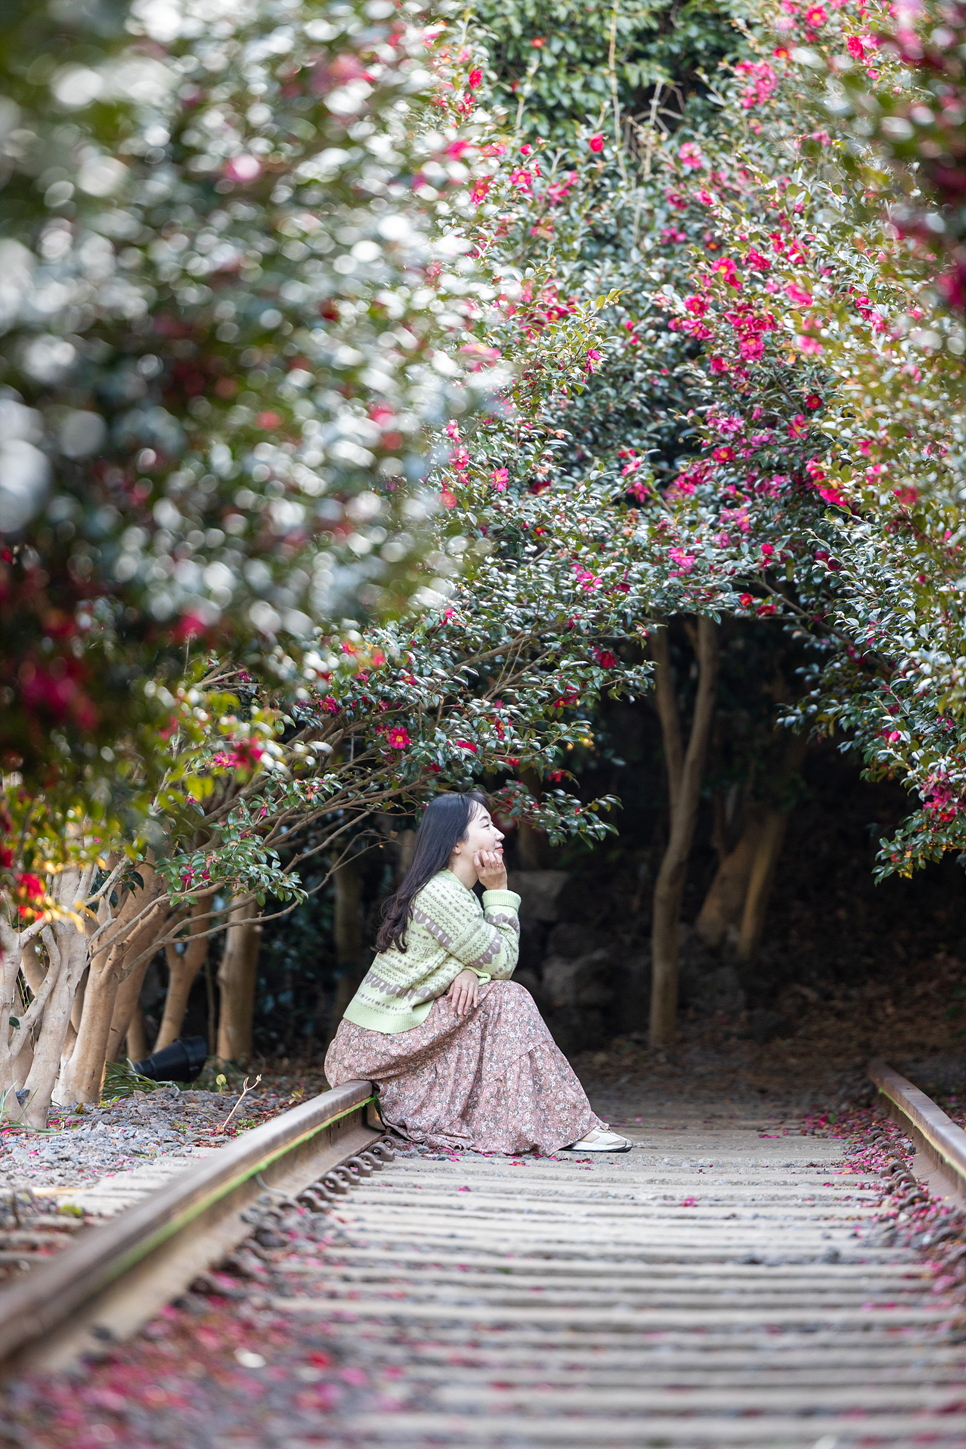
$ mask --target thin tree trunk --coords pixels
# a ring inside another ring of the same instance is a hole
[[[754,964],[759,951],[775,869],[780,855],[788,820],[788,811],[769,811],[767,815],[758,841],[745,898],[738,943],[738,954],[748,964]]]
[[[747,810],[744,830],[736,845],[722,858],[695,923],[695,931],[704,943],[712,948],[719,948],[725,940],[728,930],[740,921],[749,881],[764,823],[762,811],[752,807]]]
[[[258,904],[253,900],[244,900],[230,908],[224,949],[217,977],[220,990],[220,1005],[217,1047],[217,1055],[223,1060],[243,1064],[251,1054],[257,962],[263,927],[250,919],[258,914]]]
[[[169,942],[164,949],[169,972],[169,981],[165,1000],[164,1011],[154,1050],[158,1051],[180,1038],[190,993],[196,977],[206,962],[210,938],[205,934],[210,922],[201,920],[210,911],[213,894],[206,894],[198,897],[191,909],[187,933],[184,939],[185,950],[179,954],[175,943]]]
[[[47,969],[35,990],[35,1005],[46,993],[39,1033],[34,1044],[30,1068],[22,1084],[28,1095],[22,1118],[26,1125],[44,1127],[58,1076],[74,998],[87,962],[87,932],[67,917],[46,924],[41,934],[47,956]],[[56,880],[53,888],[59,904],[71,909],[79,901],[86,899],[95,872],[91,867],[85,870],[65,871]]]
[[[122,1061],[126,1053],[126,1044],[129,1027],[136,1011],[143,981],[151,961],[150,956],[123,979],[116,993],[107,1048],[107,1061]],[[133,952],[125,951],[125,963],[133,957]]]
[[[145,1016],[139,1000],[128,1027],[126,1041],[126,1050],[127,1058],[134,1063],[144,1060],[150,1053]]]
[[[694,926],[702,940],[712,948],[721,947],[730,929],[738,929],[738,952],[749,964],[757,957],[775,868],[781,852],[790,807],[778,808],[755,804],[746,808],[744,830],[734,849],[722,858]],[[807,735],[797,734],[788,737],[784,757],[777,772],[769,782],[773,799],[789,795],[793,775],[800,767],[807,748]]]
[[[125,977],[125,963],[132,960],[148,947],[168,909],[167,900],[163,898],[163,883],[146,863],[139,867],[144,884],[142,889],[128,889],[108,930],[95,944],[86,985],[83,1012],[73,1051],[62,1072],[57,1100],[88,1103],[98,1100],[111,1042],[111,1029],[118,992]],[[146,906],[151,908],[134,924]]]
[[[349,858],[334,871],[333,880],[335,896],[334,935],[338,973],[330,1035],[332,1035],[361,981],[362,932],[361,928],[362,878],[357,861]]]
[[[669,839],[654,888],[652,936],[652,981],[650,1037],[651,1046],[667,1045],[675,1035],[678,994],[679,921],[688,861],[696,826],[702,778],[714,716],[718,661],[717,625],[709,618],[698,618],[696,650],[699,673],[693,720],[686,750],[682,750],[683,743],[672,675],[666,626],[656,629],[653,638],[657,706],[663,733],[670,802],[670,826]]]

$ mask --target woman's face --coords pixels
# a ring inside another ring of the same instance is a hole
[[[502,853],[502,842],[505,838],[503,833],[499,831],[493,822],[487,809],[478,805],[468,824],[466,836],[460,843],[460,855],[466,855],[471,861],[477,851],[497,851]]]

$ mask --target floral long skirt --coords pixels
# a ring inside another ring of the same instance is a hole
[[[324,1071],[331,1088],[350,1080],[372,1080],[378,1085],[380,1112],[386,1124],[417,1145],[513,1155],[536,1148],[546,1155],[574,1143],[595,1127],[605,1126],[592,1110],[578,1078],[554,1042],[528,991],[512,981],[494,981],[480,985],[478,1006],[460,1016],[447,996],[438,997],[422,1026],[388,1035],[342,1020],[326,1055]]]

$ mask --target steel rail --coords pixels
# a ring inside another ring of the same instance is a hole
[[[0,1375],[21,1371],[42,1360],[45,1368],[65,1365],[81,1354],[132,1334],[149,1318],[252,1231],[242,1214],[267,1189],[290,1197],[375,1144],[383,1134],[367,1124],[367,1109],[375,1100],[370,1082],[351,1082],[307,1100],[189,1166],[170,1183],[123,1210],[106,1223],[81,1233],[75,1242],[19,1283],[0,1289]]]
[[[934,1195],[954,1198],[966,1204],[966,1131],[959,1127],[926,1094],[879,1058],[869,1063],[868,1074],[878,1090],[878,1105],[911,1138],[917,1150],[911,1169],[916,1177],[924,1180]]]

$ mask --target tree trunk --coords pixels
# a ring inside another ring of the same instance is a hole
[[[746,808],[744,830],[735,847],[721,860],[696,922],[695,929],[705,944],[713,948],[721,947],[730,930],[738,928],[738,953],[750,964],[757,958],[775,869],[781,852],[790,806],[779,808],[758,803]],[[784,757],[777,772],[769,781],[773,799],[789,795],[793,775],[800,767],[807,748],[807,736],[800,734],[788,737]]]
[[[21,1119],[29,1126],[44,1128],[55,1086],[61,1069],[61,1061],[75,995],[86,968],[88,940],[86,930],[77,926],[68,916],[45,925],[41,935],[47,957],[47,968],[39,982],[34,974],[39,965],[36,955],[26,968],[35,978],[30,984],[37,1004],[46,993],[39,1033],[34,1044],[30,1067],[22,1085],[29,1095]],[[57,903],[69,908],[87,897],[93,878],[93,867],[83,871],[66,871],[54,882]]]
[[[740,921],[749,881],[764,823],[762,811],[752,807],[746,813],[745,828],[735,847],[722,858],[695,923],[695,931],[705,944],[716,949],[724,943],[728,930]]]
[[[775,869],[780,855],[788,820],[788,811],[769,811],[767,815],[758,841],[745,898],[738,943],[738,954],[747,964],[755,964],[760,946]]]
[[[129,1027],[137,1008],[141,988],[152,958],[148,957],[122,980],[115,997],[107,1048],[106,1061],[123,1061],[126,1054],[126,1044]],[[125,961],[132,959],[135,953],[129,950],[125,952]]]
[[[126,889],[115,916],[96,942],[91,955],[82,1016],[73,1050],[61,1073],[57,1099],[63,1103],[74,1101],[89,1103],[98,1100],[112,1038],[111,1030],[118,993],[127,974],[126,965],[147,949],[168,909],[163,884],[148,864],[138,867],[144,883],[141,889]],[[137,994],[129,1004],[132,1013]],[[106,902],[100,914],[106,915]]]
[[[693,718],[686,751],[684,750],[670,661],[667,627],[663,625],[653,632],[656,701],[663,734],[670,803],[670,836],[654,888],[652,936],[652,981],[650,1040],[652,1046],[666,1045],[674,1038],[678,995],[678,944],[679,922],[687,865],[696,825],[702,779],[714,715],[718,660],[717,626],[711,618],[698,618],[696,648],[699,676]]]
[[[335,897],[334,936],[338,972],[330,1036],[333,1034],[361,980],[362,931],[361,927],[362,877],[356,859],[347,859],[333,873]]]
[[[253,923],[251,918],[258,914],[258,904],[253,900],[243,900],[231,906],[223,953],[217,976],[220,992],[220,1006],[217,1045],[217,1054],[223,1061],[243,1064],[251,1054],[257,962],[263,926]]]
[[[210,938],[205,933],[212,922],[199,919],[208,915],[214,895],[210,893],[198,897],[191,909],[183,953],[177,950],[177,943],[169,942],[164,949],[169,973],[169,981],[165,1000],[164,1011],[154,1050],[158,1051],[180,1038],[189,997],[194,981],[207,959]]]
[[[126,1041],[126,1050],[127,1058],[133,1063],[144,1060],[150,1053],[145,1016],[139,1000],[128,1027]]]

